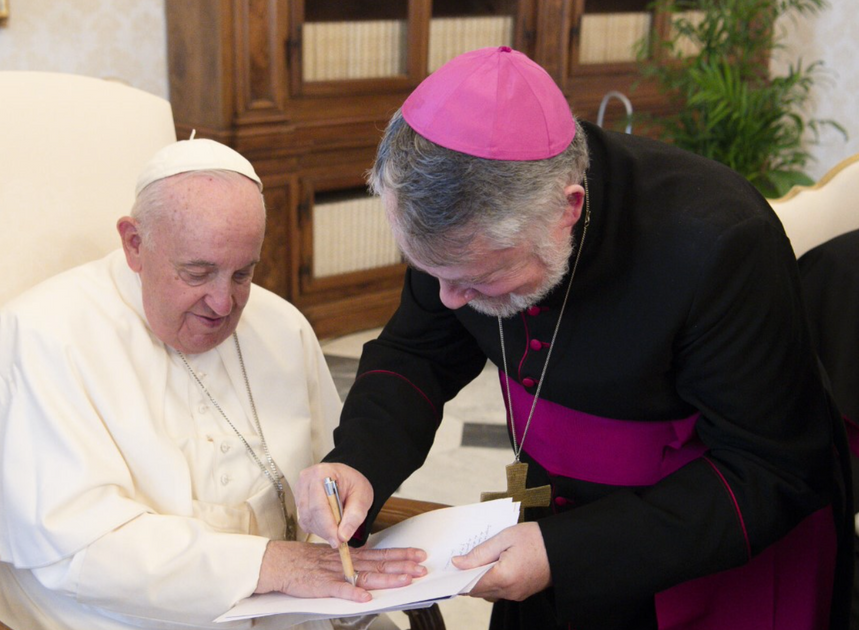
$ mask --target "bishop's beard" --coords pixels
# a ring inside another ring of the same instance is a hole
[[[563,280],[569,269],[569,263],[576,246],[575,241],[571,238],[542,244],[537,246],[535,253],[544,267],[545,276],[543,281],[538,288],[527,294],[510,293],[498,296],[482,296],[475,298],[468,302],[468,306],[480,313],[488,316],[506,318],[514,315],[535,305],[553,290]]]

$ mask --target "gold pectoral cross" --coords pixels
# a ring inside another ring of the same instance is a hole
[[[295,541],[297,538],[297,526],[295,518],[289,511],[286,504],[286,496],[284,490],[278,490],[278,498],[280,503],[284,525],[284,532],[283,539],[287,541]],[[284,480],[283,475],[279,479]]]
[[[510,497],[515,501],[520,502],[519,523],[524,521],[524,508],[529,507],[545,507],[550,504],[551,496],[551,487],[547,485],[534,488],[526,488],[526,480],[528,468],[528,464],[517,461],[506,466],[507,488],[505,492],[482,492],[480,502]]]

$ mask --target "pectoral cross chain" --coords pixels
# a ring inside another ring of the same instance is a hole
[[[524,521],[524,507],[545,507],[550,504],[551,496],[551,487],[547,485],[534,488],[526,488],[526,482],[528,467],[528,463],[515,462],[506,466],[507,488],[506,492],[481,492],[481,501],[486,501],[510,497],[515,501],[520,502],[519,523]]]

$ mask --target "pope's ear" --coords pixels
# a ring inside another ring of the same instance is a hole
[[[119,219],[116,225],[125,255],[128,266],[135,272],[139,272],[141,268],[141,248],[142,240],[138,228],[138,222],[130,217],[126,216]]]

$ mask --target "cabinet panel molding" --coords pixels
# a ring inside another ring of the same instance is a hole
[[[546,68],[561,87],[578,117],[595,121],[602,97],[614,89],[632,96],[636,111],[658,113],[667,109],[665,97],[645,84],[630,95],[632,83],[638,79],[634,63],[607,57],[608,63],[582,63],[580,47],[583,18],[594,12],[601,15],[641,11],[647,0],[334,0],[166,0],[170,97],[179,138],[187,138],[193,128],[199,137],[212,138],[236,148],[253,163],[264,182],[268,214],[267,236],[255,281],[290,300],[308,317],[320,336],[334,336],[382,325],[397,306],[405,265],[350,261],[321,274],[314,271],[314,248],[338,247],[314,238],[314,204],[317,192],[351,188],[360,191],[388,119],[430,70],[432,20],[451,20],[449,32],[474,28],[496,29],[496,36],[486,30],[470,41],[513,45]],[[326,55],[326,47],[310,48],[307,40],[310,23],[320,32],[349,34],[343,38],[361,54],[341,56],[340,62],[357,64],[350,79],[313,75],[307,55]],[[402,57],[386,72],[368,69],[371,61],[392,54],[393,42],[372,30],[393,21],[402,29]],[[654,36],[664,36],[670,24],[659,9],[651,17]],[[608,126],[621,119],[624,113],[611,108],[606,115]],[[388,42],[386,51],[364,50],[376,40]],[[368,229],[367,241],[380,241],[378,226]],[[432,65],[444,62],[437,54]]]

